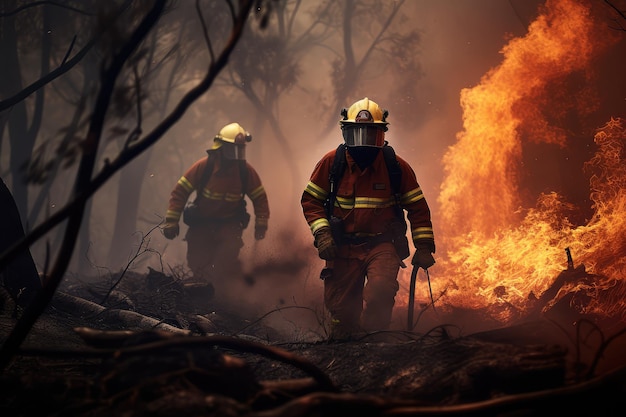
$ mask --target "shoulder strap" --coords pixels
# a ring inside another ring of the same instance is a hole
[[[205,187],[212,173],[215,161],[209,154],[207,157],[207,162],[201,178],[200,182],[196,188],[196,201],[202,197],[202,191]]]
[[[334,159],[329,172],[329,180],[330,186],[328,195],[325,204],[325,209],[328,219],[332,214],[337,192],[337,188],[345,169],[346,164],[345,151],[345,144],[342,143],[337,147]]]
[[[400,165],[396,157],[394,149],[386,143],[383,147],[383,151],[385,162],[390,180],[391,187],[393,192],[395,203],[394,210],[395,208],[396,215],[404,221],[404,212],[400,205],[401,197],[400,188],[402,173]]]
[[[382,149],[389,176],[392,189],[397,198],[399,197],[401,178],[402,174],[401,170],[400,165],[396,157],[394,149],[390,145],[385,144]]]
[[[249,177],[249,173],[247,168],[247,164],[245,160],[241,160],[243,161],[239,161],[239,167],[240,177],[242,188],[242,194],[244,194],[245,195],[247,188]]]

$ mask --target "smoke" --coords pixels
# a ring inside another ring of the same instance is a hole
[[[519,74],[525,65],[515,65],[511,52],[515,45],[528,41],[540,25],[536,20],[542,0],[437,0],[412,0],[402,3],[406,18],[393,26],[403,32],[418,31],[419,47],[413,52],[420,65],[420,72],[406,72],[401,80],[383,71],[360,84],[344,106],[367,95],[389,111],[390,129],[386,137],[397,153],[412,165],[432,211],[439,257],[432,279],[437,280],[437,267],[445,262],[445,237],[483,230],[475,216],[494,216],[504,200],[509,215],[521,203],[534,202],[539,194],[556,186],[571,200],[591,205],[581,169],[572,182],[570,167],[583,164],[593,152],[593,130],[606,122],[606,113],[600,117],[596,108],[622,105],[625,79],[621,74],[625,54],[594,53],[589,62],[578,60],[588,45],[579,37],[586,29],[568,30],[582,2],[568,1],[559,13],[565,14],[559,36],[571,35],[570,65],[586,65],[584,70],[568,77],[540,77],[551,68],[527,68],[527,81],[540,80],[544,85],[514,85],[501,74]],[[215,85],[154,148],[144,182],[138,226],[142,234],[152,229],[164,216],[171,189],[187,167],[204,156],[212,138],[225,124],[237,121],[252,133],[253,139],[248,148],[248,159],[259,173],[269,196],[271,215],[266,240],[254,242],[252,227],[245,231],[241,256],[246,273],[255,273],[254,285],[241,281],[238,294],[243,303],[269,309],[288,303],[306,306],[321,302],[319,274],[322,264],[312,243],[312,237],[300,209],[299,196],[291,190],[303,190],[316,161],[342,141],[338,124],[333,132],[319,134],[330,116],[339,119],[339,109],[329,109],[334,114],[322,116],[319,109],[334,96],[331,67],[343,43],[340,35],[328,40],[327,48],[313,50],[300,61],[300,87],[280,96],[278,122],[289,143],[289,152],[267,126],[261,127],[256,109],[242,95]],[[483,144],[483,136],[496,137],[506,132],[496,117],[474,136],[467,127],[471,113],[465,107],[486,89],[487,81],[499,81],[497,101],[487,103],[495,110],[505,105],[510,113],[532,120],[533,112],[547,123],[516,123],[515,140],[536,139],[544,126],[551,127],[550,136],[502,150],[492,158],[505,164],[509,154],[517,155],[497,175],[494,187],[505,181],[511,193],[518,191],[518,199],[508,200],[489,193],[489,186],[478,196],[471,181],[484,166],[468,167],[466,171],[450,170],[453,155],[470,155],[494,143]],[[94,243],[88,255],[92,264],[115,271],[124,265],[104,265],[115,207],[116,179],[93,198]],[[185,226],[181,224],[181,236],[170,242],[157,232],[150,236],[151,255],[137,261],[134,270],[150,266],[156,269],[174,267],[185,263]],[[194,85],[194,77],[208,62],[208,53],[199,53],[186,63],[178,77],[186,86]],[[197,35],[196,42],[205,43],[191,3],[182,2],[178,5],[190,14],[184,23]],[[595,30],[609,37],[609,16],[596,16]],[[562,138],[573,133],[577,137],[576,150],[559,148]],[[566,106],[555,107],[548,101],[534,102],[538,97],[555,97]],[[415,85],[415,89],[402,96],[397,94],[397,85]],[[302,12],[296,25],[306,26],[311,16]],[[290,171],[288,161],[296,161],[297,172]],[[179,98],[181,90],[172,91],[172,100]],[[137,239],[137,231],[131,230],[128,239]],[[601,75],[591,72],[590,68],[602,68]],[[149,119],[146,115],[145,130],[149,131]],[[494,225],[509,221],[496,218]],[[538,87],[544,88],[547,94],[539,94]],[[552,178],[550,184],[538,180]],[[403,270],[401,287],[406,278]]]
[[[271,309],[284,302],[308,306],[311,301],[321,303],[319,272],[323,266],[312,243],[312,237],[301,212],[298,195],[292,195],[291,188],[303,189],[318,158],[342,141],[339,128],[320,137],[317,133],[323,124],[319,114],[319,97],[333,97],[327,71],[335,58],[333,50],[341,50],[341,37],[329,41],[329,49],[311,51],[302,64],[301,88],[281,98],[280,126],[288,137],[292,154],[285,157],[284,150],[268,128],[254,130],[258,116],[252,105],[243,98],[215,88],[193,107],[175,128],[155,146],[143,193],[142,223],[147,231],[164,215],[170,191],[187,166],[203,156],[211,138],[225,124],[236,120],[252,133],[253,139],[247,152],[249,160],[258,171],[268,193],[271,215],[267,238],[255,243],[251,228],[245,231],[241,257],[247,273],[257,272],[254,286],[240,281],[239,296],[242,304]],[[442,157],[448,147],[454,144],[456,133],[462,129],[462,109],[459,103],[460,90],[477,84],[485,73],[500,62],[502,48],[511,37],[523,35],[536,7],[536,1],[481,0],[469,2],[447,1],[406,1],[402,8],[408,19],[395,25],[406,32],[416,30],[420,33],[419,49],[414,52],[421,65],[422,73],[406,73],[406,79],[396,79],[383,76],[363,83],[345,105],[364,96],[369,96],[390,111],[390,129],[386,138],[401,156],[412,164],[431,207],[435,224],[440,214],[438,203],[439,188],[444,176]],[[167,241],[156,232],[149,243],[160,256],[144,260],[146,264],[158,269],[163,265],[167,269],[184,263],[186,248],[184,240],[185,226],[181,225],[181,235],[175,241]],[[96,224],[109,224],[111,210],[108,196],[96,196]],[[408,98],[389,95],[396,85],[415,85],[416,95]],[[291,176],[285,158],[293,158],[299,167],[296,176]],[[197,63],[189,63],[186,70],[201,68],[207,57],[199,54]],[[281,265],[275,276],[258,266],[266,264]],[[101,264],[95,246],[91,255],[95,264]],[[190,17],[189,25],[198,23]],[[308,19],[304,12],[299,19]],[[138,262],[136,269],[145,265]]]

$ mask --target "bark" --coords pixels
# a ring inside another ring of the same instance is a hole
[[[163,330],[173,333],[185,335],[190,333],[189,331],[164,323],[160,320],[150,317],[128,310],[114,309],[110,309],[93,302],[58,291],[52,302],[52,306],[66,312],[85,317],[97,317],[105,323],[103,324],[109,327],[121,326],[127,329],[152,330]],[[82,336],[88,334],[79,332]]]

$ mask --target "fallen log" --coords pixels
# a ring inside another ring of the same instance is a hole
[[[51,301],[51,306],[61,311],[82,317],[88,317],[97,315],[103,312],[106,308],[101,305],[82,298],[70,295],[60,291],[57,292]]]
[[[112,310],[104,310],[101,317],[111,320],[116,320],[122,322],[127,327],[131,327],[149,330],[162,330],[178,334],[185,335],[191,334],[192,333],[188,330],[181,329],[151,317],[145,316],[139,313],[127,310],[114,309]]]
[[[137,340],[141,340],[141,336],[149,336],[152,341],[167,339],[174,336],[180,335],[180,333],[162,330],[152,330],[139,332],[131,330],[103,330],[86,327],[77,327],[73,329],[88,345],[102,349],[119,348],[130,345]]]
[[[68,294],[61,292],[57,292],[51,303],[53,307],[65,312],[85,318],[90,317],[97,317],[114,323],[108,323],[118,327],[121,321],[122,326],[132,329],[151,330],[162,330],[183,335],[189,335],[191,331],[178,328],[151,317],[145,316],[129,310],[109,309],[99,304]]]

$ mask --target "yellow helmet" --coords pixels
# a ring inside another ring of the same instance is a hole
[[[225,158],[230,159],[245,160],[245,145],[252,140],[250,133],[245,130],[242,126],[235,122],[225,125],[214,138],[212,150],[214,150],[222,148],[222,152]]]
[[[384,133],[388,130],[387,125],[389,124],[386,120],[389,111],[383,109],[375,102],[366,97],[354,103],[348,108],[344,108],[340,114],[344,117],[339,121],[346,145],[351,146],[370,146],[381,147],[384,143]]]

